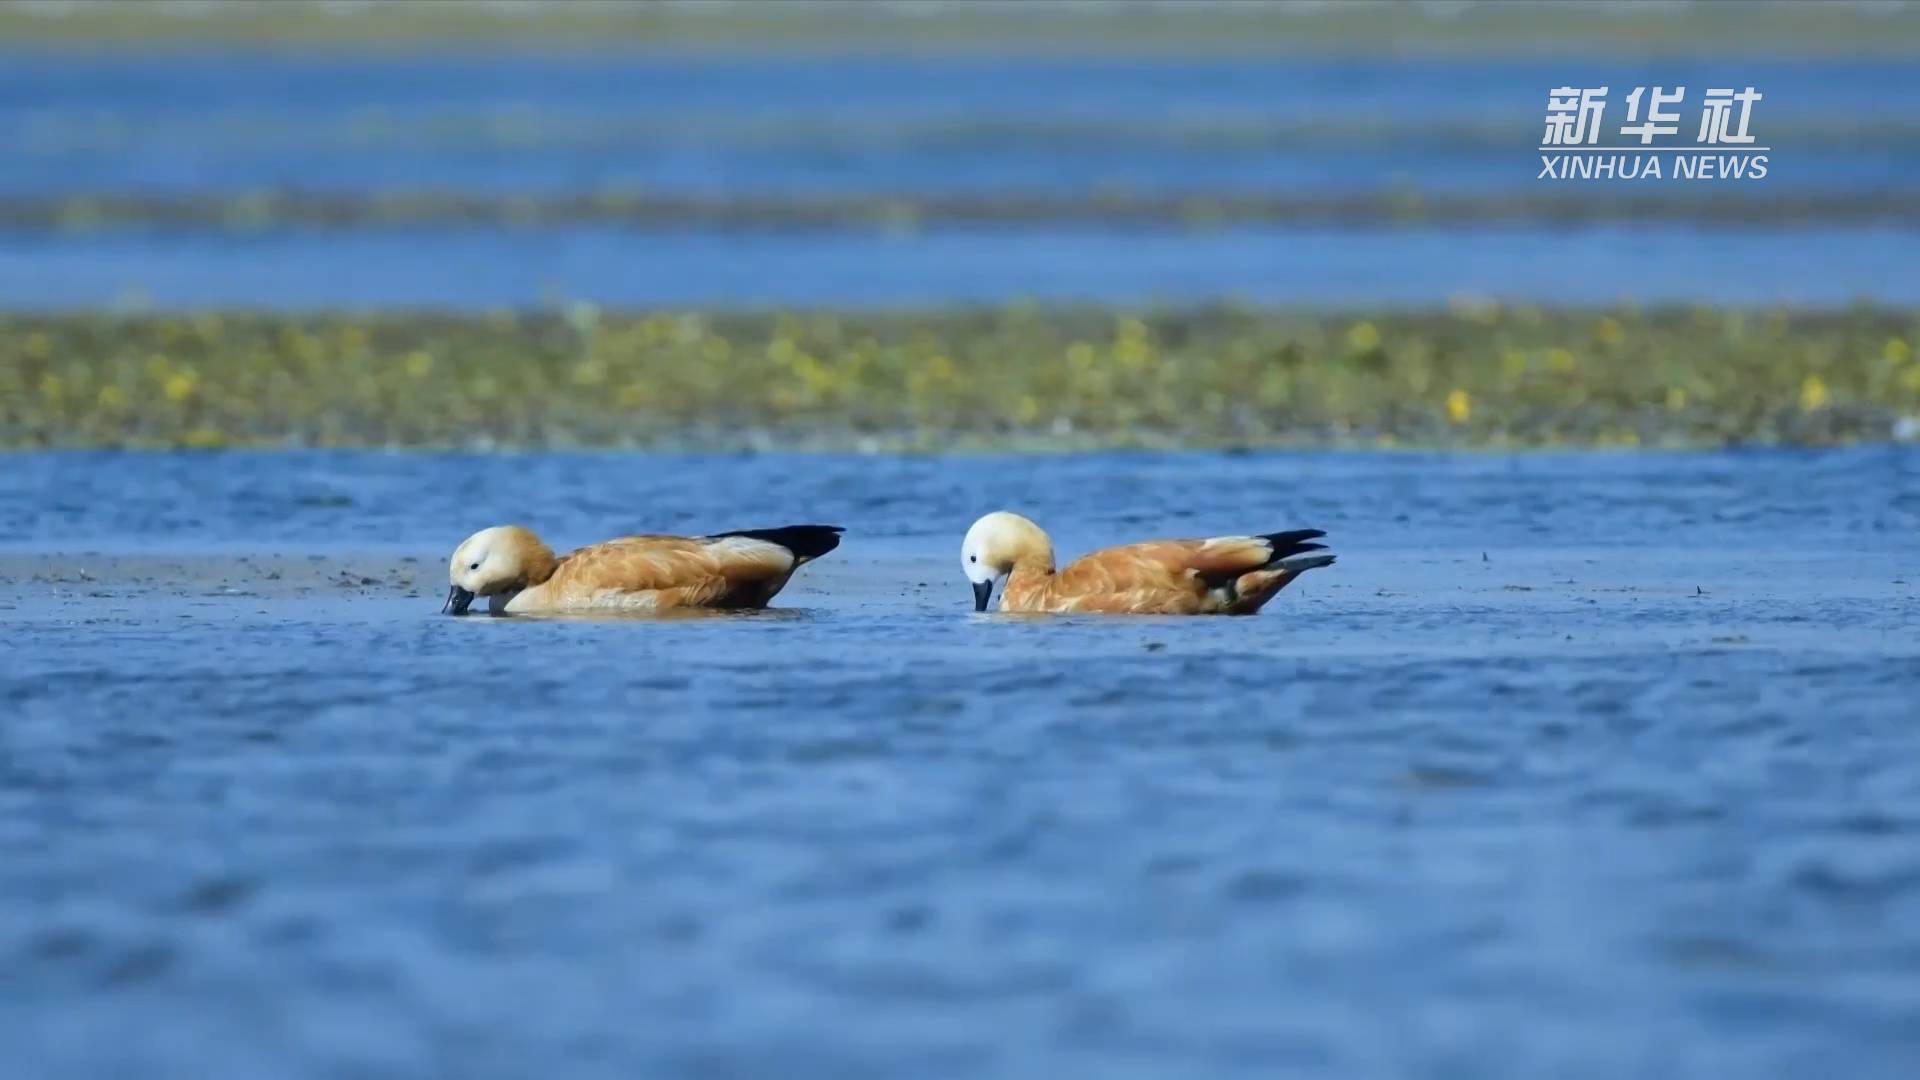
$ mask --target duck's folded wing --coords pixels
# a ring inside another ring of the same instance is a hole
[[[840,542],[842,527],[823,525],[793,525],[774,528],[741,530],[716,534],[703,538],[714,543],[739,538],[770,543],[785,549],[791,554],[795,565],[820,557],[836,549]]]
[[[1091,553],[1065,566],[1056,575],[1056,588],[1066,594],[1083,595],[1129,592],[1144,589],[1185,589],[1193,579],[1188,572],[1198,541],[1155,541],[1102,549]]]
[[[1194,582],[1218,582],[1269,566],[1286,557],[1323,547],[1309,541],[1324,534],[1316,529],[1263,535],[1156,541],[1099,550],[1073,562],[1059,573],[1063,586],[1079,591],[1118,591],[1143,588],[1189,586]]]
[[[697,538],[662,536],[633,536],[579,549],[561,561],[552,579],[554,587],[566,593],[589,593],[607,591],[635,592],[676,589],[705,585],[737,586],[780,579],[791,572],[795,564],[794,554],[780,545],[745,537]]]
[[[717,573],[736,583],[753,583],[785,578],[804,558],[791,547],[764,536],[747,533],[734,533],[702,538],[704,554],[712,561]]]
[[[1325,545],[1312,542],[1326,535],[1319,529],[1302,529],[1250,536],[1219,537],[1185,543],[1191,546],[1187,565],[1202,576],[1211,579],[1224,579],[1275,565],[1291,557],[1324,549]]]

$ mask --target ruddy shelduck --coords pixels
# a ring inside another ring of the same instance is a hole
[[[527,614],[601,610],[660,611],[685,608],[736,609],[762,608],[781,590],[798,567],[835,549],[843,530],[836,526],[800,525],[697,536],[636,535],[587,546],[560,558],[528,528],[511,525],[483,529],[461,543],[449,561],[450,591],[442,612],[464,615],[477,597],[486,597],[492,614]]]
[[[1031,520],[1007,511],[982,516],[967,532],[962,549],[962,566],[973,587],[976,611],[986,611],[996,581],[1005,580],[999,610],[1018,613],[1077,612],[1156,614],[1253,614],[1300,574],[1336,561],[1315,539],[1326,534],[1312,529],[1257,535],[1145,542],[1095,551],[1056,571],[1052,544],[1047,534]]]

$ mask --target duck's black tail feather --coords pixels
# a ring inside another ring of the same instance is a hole
[[[1332,565],[1336,560],[1336,556],[1331,554],[1300,554],[1280,561],[1277,565],[1281,568],[1292,572],[1297,575],[1308,570]]]
[[[1325,550],[1326,545],[1310,542],[1315,539],[1326,535],[1323,530],[1311,529],[1304,529],[1261,535],[1272,546],[1273,554],[1268,565],[1280,562],[1293,556],[1313,551]]]
[[[797,561],[802,562],[817,558],[834,550],[841,541],[842,527],[823,525],[791,525],[769,529],[743,530],[714,534],[714,538],[738,536],[766,541],[785,547],[794,553]]]

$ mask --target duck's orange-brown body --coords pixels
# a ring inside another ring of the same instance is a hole
[[[637,608],[656,610],[690,607],[733,609],[763,607],[785,586],[800,562],[791,551],[770,542],[732,538],[716,539],[645,535],[621,538],[581,548],[555,562],[551,574],[520,591],[503,606],[508,613],[580,609]]]
[[[1006,581],[1000,610],[1010,612],[1089,612],[1159,614],[1253,614],[1306,568],[1275,565],[1277,545],[1270,538],[1248,536],[1147,542],[1098,550],[1055,572],[1050,558],[1017,560]],[[1333,557],[1323,556],[1312,565],[1323,565]]]
[[[529,530],[510,525],[478,533],[456,552],[449,567],[455,595],[486,596],[493,613],[520,614],[602,610],[659,611],[685,608],[740,609],[763,607],[785,586],[798,567],[838,546],[840,529],[827,526],[798,526],[703,536],[635,535],[590,545],[559,558]]]
[[[1097,550],[1056,571],[1052,542],[1043,529],[1020,514],[998,510],[975,521],[961,546],[962,567],[973,588],[976,611],[986,610],[995,581],[1004,581],[999,610],[1014,613],[1082,612],[1185,615],[1216,614],[1253,614],[1301,573],[1336,561],[1315,539],[1326,535],[1318,529],[1305,529],[1259,535],[1153,541]]]

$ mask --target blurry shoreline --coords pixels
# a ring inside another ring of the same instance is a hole
[[[0,42],[139,49],[198,44],[390,50],[420,47],[533,47],[576,50],[669,49],[677,51],[954,52],[1197,55],[1382,55],[1730,55],[1793,54],[1910,55],[1920,50],[1920,7],[1828,0],[1821,2],[1615,4],[1448,0],[1441,2],[1248,3],[1219,1],[1034,3],[1023,0],[794,0],[754,4],[588,0],[546,3],[535,0],[286,0],[257,4],[174,2],[166,0],[18,0],[0,5]]]
[[[1746,193],[1695,187],[1671,189],[1652,181],[1602,192],[1591,187],[1478,194],[1429,193],[1414,189],[1350,193],[1094,193],[749,195],[696,195],[646,191],[497,195],[456,192],[392,191],[372,193],[271,190],[239,193],[76,195],[38,198],[0,195],[0,228],[80,233],[145,228],[202,228],[241,234],[288,227],[331,229],[421,226],[497,226],[521,228],[591,225],[694,229],[873,228],[899,232],[942,226],[1011,226],[1176,227],[1201,230],[1239,226],[1536,225],[1667,222],[1786,228],[1804,224],[1920,223],[1920,191]]]
[[[1920,441],[1920,310],[1876,307],[1821,312],[1698,308],[1558,309],[1467,304],[1448,311],[1298,312],[1232,307],[1147,311],[1019,306],[896,313],[605,312],[586,304],[551,313],[322,315],[256,313],[11,315],[0,317],[0,447],[296,447],[784,449],[889,451],[1291,447],[1709,447]]]

